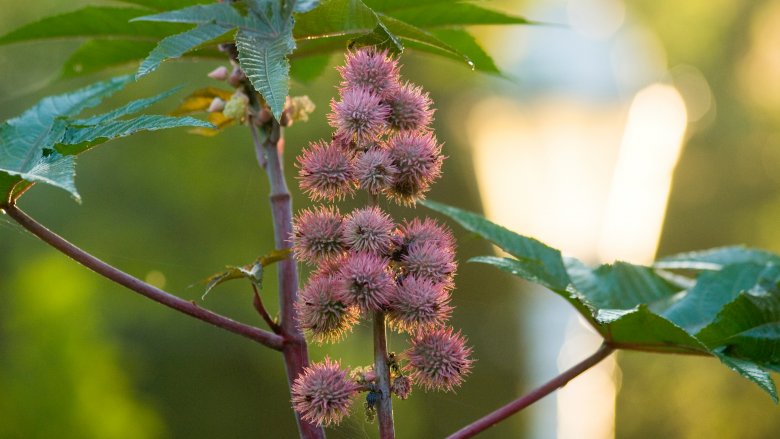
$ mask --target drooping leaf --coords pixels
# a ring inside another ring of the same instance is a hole
[[[409,24],[386,15],[379,15],[381,22],[386,28],[391,33],[404,43],[409,42],[415,43],[419,46],[428,46],[436,48],[444,52],[449,56],[459,60],[464,61],[468,64],[472,64],[471,60],[465,55],[461,53],[434,35],[418,27]]]
[[[481,71],[494,74],[500,74],[500,70],[495,64],[491,56],[481,47],[470,33],[462,29],[433,29],[430,32],[448,45],[456,50],[470,59],[475,69]],[[432,51],[436,48],[428,47],[424,47],[409,46],[422,50]],[[448,56],[446,53],[440,55]]]
[[[15,184],[22,180],[46,183],[67,190],[78,199],[78,194],[74,185],[75,163],[73,157],[63,156],[52,149],[65,129],[65,125],[55,123],[59,118],[75,115],[87,108],[97,105],[101,100],[122,88],[132,79],[126,76],[98,83],[67,94],[45,98],[18,117],[9,120],[0,125],[0,171],[15,178],[6,181],[1,189],[2,201],[7,198]]]
[[[662,258],[655,262],[654,266],[659,268],[670,269],[711,270],[717,270],[727,265],[743,263],[753,263],[760,264],[771,263],[780,264],[780,256],[774,254],[760,249],[753,249],[741,246],[729,246],[700,251],[690,252],[673,255]]]
[[[79,112],[96,105],[108,96],[122,88],[132,80],[132,76],[124,76],[94,84],[71,93],[45,98],[18,117],[9,120],[0,125],[0,173],[7,175],[0,186],[0,195],[4,201],[19,194],[19,185],[28,186],[24,181],[31,183],[42,182],[66,190],[79,199],[74,183],[75,169],[75,154],[84,151],[91,145],[142,130],[151,130],[177,126],[211,126],[203,122],[193,119],[170,118],[158,119],[152,116],[143,116],[129,120],[120,120],[119,118],[149,106],[160,99],[156,98],[138,100],[106,114],[80,120],[73,119]]]
[[[725,365],[753,382],[777,401],[775,385],[765,369],[780,371],[780,264],[771,263],[776,256],[766,252],[726,249],[677,257],[672,268],[698,268],[705,262],[708,269],[718,271],[701,273],[697,279],[677,280],[656,266],[646,267],[621,262],[592,268],[573,258],[562,258],[556,250],[503,228],[478,215],[426,200],[425,205],[447,215],[466,228],[484,237],[516,258],[485,256],[471,258],[473,262],[485,263],[551,289],[573,305],[613,347],[662,353],[705,354],[716,356]],[[555,267],[562,259],[567,277],[555,276],[541,268],[551,261]]]
[[[347,35],[355,35],[369,33],[379,24],[375,13],[360,0],[324,0],[320,6],[306,13],[297,15],[293,32],[296,39],[329,38]]]
[[[203,301],[212,289],[217,286],[228,281],[238,279],[246,279],[261,289],[263,280],[264,267],[285,259],[290,256],[290,249],[283,249],[281,250],[275,250],[268,254],[259,257],[251,263],[243,266],[227,266],[225,270],[217,273],[209,277],[202,282],[207,286],[201,298]]]
[[[223,35],[232,29],[219,24],[209,23],[207,24],[202,24],[190,30],[164,38],[149,54],[147,58],[143,61],[135,77],[139,78],[153,71],[165,60],[171,58],[177,58],[199,46]]]
[[[179,26],[162,23],[140,22],[130,22],[130,20],[148,13],[148,10],[136,8],[124,8],[97,6],[89,6],[75,11],[53,16],[28,24],[0,37],[0,45],[28,41],[57,38],[91,38],[100,37],[146,39],[152,41],[181,29]]]

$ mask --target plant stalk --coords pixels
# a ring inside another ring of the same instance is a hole
[[[45,242],[89,269],[115,282],[152,300],[185,314],[255,341],[275,350],[283,350],[284,341],[282,337],[252,326],[244,324],[200,307],[193,302],[182,299],[138,279],[116,268],[81,249],[45,227],[27,215],[14,205],[8,205],[2,207],[8,215],[23,227]]]
[[[292,234],[292,205],[291,198],[284,175],[283,158],[284,142],[280,125],[274,120],[262,142],[257,135],[255,126],[250,124],[259,165],[266,170],[270,186],[270,199],[274,229],[275,245],[277,249],[285,249],[291,246],[289,239]],[[298,275],[296,261],[292,256],[277,263],[278,286],[280,313],[279,325],[284,342],[282,349],[290,390],[294,381],[309,363],[306,341],[298,326],[297,317],[294,306],[298,292]],[[318,439],[326,437],[323,429],[302,419],[297,412],[294,411],[301,438]]]
[[[611,354],[616,348],[604,343],[596,352],[582,361],[536,389],[496,410],[450,435],[447,439],[459,439],[470,438],[500,422],[541,399],[556,390],[563,387],[571,380],[600,362]]]
[[[373,334],[374,336],[374,366],[377,379],[379,394],[377,405],[377,415],[379,423],[380,439],[392,439],[395,437],[392,404],[392,395],[390,389],[390,372],[388,362],[388,358],[386,334],[385,315],[382,311],[374,312]]]

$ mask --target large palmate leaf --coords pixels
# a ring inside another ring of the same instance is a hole
[[[246,16],[240,14],[238,10],[225,3],[192,6],[187,8],[138,18],[136,20],[200,24],[195,29],[163,40],[142,65],[138,76],[148,73],[166,58],[179,56],[191,49],[234,29],[238,29],[235,40],[241,67],[256,89],[264,97],[276,119],[280,118],[288,92],[289,72],[290,67],[287,57],[295,47],[292,31],[293,26],[292,9],[283,10],[277,2],[258,1],[249,3],[250,8]]]
[[[310,80],[324,69],[328,54],[343,50],[350,45],[380,44],[396,52],[409,48],[464,61],[478,70],[496,74],[498,70],[490,57],[463,27],[473,25],[498,24],[530,24],[526,19],[486,8],[468,1],[433,1],[419,2],[372,0],[309,0],[284,3],[293,7],[282,15],[269,10],[281,2],[266,0],[238,1],[235,8],[226,2],[214,2],[206,0],[121,0],[125,7],[91,6],[24,25],[0,38],[0,45],[28,41],[69,38],[87,39],[79,50],[73,53],[62,70],[64,77],[92,73],[105,69],[144,61],[138,76],[149,73],[166,59],[203,57],[224,59],[225,55],[214,50],[214,43],[231,41],[227,33],[239,28],[244,30],[236,36],[245,47],[258,41],[263,44],[253,56],[252,66],[273,67],[280,73],[285,71],[286,61],[258,62],[261,57],[278,54],[283,45],[279,40],[269,41],[269,27],[286,35],[293,21],[289,14],[294,12],[293,36],[300,49],[289,56],[294,76],[304,81]],[[274,75],[277,85],[267,87],[281,93],[281,79]],[[278,22],[265,22],[268,17],[283,16],[281,28]],[[197,24],[196,28],[186,31],[185,24]],[[308,57],[316,57],[316,62],[308,62]],[[145,20],[134,20],[144,15]],[[287,47],[295,47],[287,41]]]
[[[562,257],[558,251],[531,238],[524,237],[491,222],[479,215],[431,201],[424,201],[424,205],[448,216],[465,228],[489,240],[514,257],[479,256],[469,261],[488,264],[550,289],[573,305],[613,347],[667,353],[707,354],[717,357],[723,364],[760,386],[777,402],[777,393],[773,382],[766,369],[780,370],[780,266],[777,255],[762,251],[733,247],[685,254],[663,259],[656,266],[648,267],[621,262],[591,267],[573,258]],[[697,278],[679,282],[668,272],[658,272],[659,266],[668,269],[706,269]]]
[[[79,195],[75,187],[75,155],[106,141],[138,132],[185,126],[212,126],[202,121],[187,117],[154,116],[146,115],[128,119],[123,118],[139,111],[168,96],[170,92],[151,98],[137,100],[108,113],[77,120],[73,118],[84,110],[94,106],[132,81],[132,76],[124,76],[95,84],[70,93],[45,98],[18,117],[6,121],[0,125],[0,192],[3,202],[13,199],[32,183],[41,182],[66,190],[78,199]]]

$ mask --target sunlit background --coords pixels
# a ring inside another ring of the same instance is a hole
[[[438,136],[446,143],[445,173],[429,198],[487,214],[491,219],[594,264],[620,259],[645,264],[657,255],[742,242],[780,253],[780,0],[539,0],[489,2],[492,6],[554,25],[509,28],[481,27],[473,30],[506,74],[501,78],[475,73],[450,61],[411,54],[404,56],[404,74],[430,91],[436,103]],[[247,341],[169,311],[97,277],[10,225],[0,221],[0,438],[142,438],[291,437],[295,436],[280,357]],[[246,131],[235,128],[212,140],[177,132],[146,134],[109,144],[80,158],[77,182],[84,201],[79,207],[62,191],[36,186],[21,206],[59,233],[100,257],[178,295],[196,301],[201,291],[192,285],[227,264],[243,264],[273,248],[265,178],[257,168]],[[485,438],[780,438],[780,410],[759,390],[712,359],[627,353],[611,358],[531,409],[484,433]],[[594,351],[600,341],[557,296],[489,268],[460,263],[454,321],[475,347],[476,366],[468,382],[455,394],[417,392],[395,406],[399,438],[440,438],[566,369]],[[71,89],[99,78],[57,81],[57,71],[77,42],[0,46],[0,119],[15,116],[42,96]],[[323,116],[337,79],[333,71],[311,84],[294,84],[293,94],[309,94],[319,107],[311,121],[288,130],[288,164],[306,142],[330,135]],[[218,64],[170,63],[111,102],[153,94],[183,81],[186,90],[213,84],[204,75]],[[0,34],[34,19],[98,2],[42,0],[24,3],[0,0]],[[251,309],[250,288],[239,283],[218,288],[204,305],[256,325],[263,324]],[[353,366],[371,363],[370,328],[363,325],[344,344],[313,348],[313,358],[329,355]],[[376,426],[365,422],[358,403],[354,415],[329,435],[346,438],[376,437]],[[456,227],[460,261],[494,250]],[[422,209],[394,209],[398,218],[428,214]],[[265,296],[275,298],[274,276],[266,276]],[[308,204],[294,186],[297,208]],[[155,108],[162,113],[175,104],[175,98]],[[403,339],[391,339],[391,349],[403,349]]]

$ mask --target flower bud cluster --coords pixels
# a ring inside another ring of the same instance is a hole
[[[352,195],[358,189],[365,190],[374,201],[371,205],[343,214],[334,206],[321,206],[299,212],[293,223],[293,249],[297,259],[315,268],[299,295],[296,307],[300,327],[315,343],[334,342],[343,338],[362,319],[370,319],[376,313],[383,312],[391,329],[409,334],[411,347],[404,354],[390,358],[390,391],[400,399],[407,399],[415,383],[426,389],[453,390],[469,371],[472,361],[464,338],[446,325],[453,310],[450,301],[456,267],[454,238],[449,230],[431,219],[405,221],[398,224],[376,204],[379,195],[402,205],[411,205],[421,199],[440,174],[442,162],[441,147],[430,127],[433,117],[430,98],[416,85],[401,82],[397,60],[375,49],[365,48],[348,53],[345,66],[338,68],[343,80],[339,88],[340,99],[332,101],[328,119],[335,132],[331,140],[311,143],[298,158],[299,180],[302,190],[314,201],[336,201]],[[296,380],[293,389],[293,406],[306,419],[319,424],[337,423],[350,410],[345,393],[367,391],[366,410],[371,413],[379,388],[373,368],[356,368],[349,379],[336,362],[327,361],[307,368]]]

